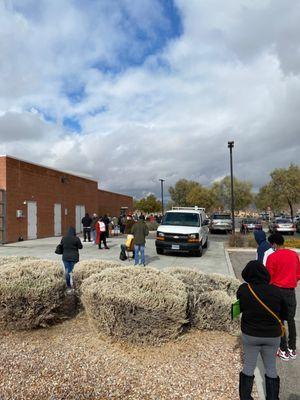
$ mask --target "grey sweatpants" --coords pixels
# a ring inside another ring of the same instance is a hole
[[[277,378],[276,361],[276,353],[279,347],[280,343],[280,337],[269,338],[259,337],[255,337],[247,335],[242,333],[242,339],[244,356],[243,373],[249,376],[253,376],[257,361],[258,354],[260,353],[262,358],[265,370],[266,375],[271,378]]]

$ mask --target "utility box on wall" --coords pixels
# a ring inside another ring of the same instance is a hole
[[[23,210],[17,210],[16,213],[16,217],[19,218],[23,218],[24,216]]]

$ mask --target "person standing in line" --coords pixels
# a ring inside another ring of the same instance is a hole
[[[271,245],[271,248],[269,249],[264,252],[263,261],[263,265],[266,266],[267,260],[269,256],[269,255],[273,254],[275,250],[274,247],[274,234],[272,234],[268,237],[268,241]]]
[[[286,334],[281,338],[280,347],[278,350],[277,355],[283,360],[287,361],[291,359],[295,359],[297,357],[296,344],[296,330],[295,317],[297,304],[296,299],[295,289],[300,278],[300,262],[298,254],[292,250],[283,248],[284,243],[284,239],[282,235],[276,232],[273,237],[275,252],[267,257],[266,265],[271,277],[271,283],[279,288],[287,304],[288,310],[288,315],[286,319],[288,327],[288,340]]]
[[[128,214],[127,219],[126,217],[125,233],[126,234],[130,234],[133,226],[135,222],[133,219],[131,214]]]
[[[138,264],[145,266],[145,247],[146,237],[149,233],[149,231],[144,219],[144,215],[140,215],[139,219],[133,226],[131,230],[132,235],[133,233],[134,239],[134,256],[135,264],[133,265],[138,265]],[[139,263],[139,253],[141,253],[141,262]]]
[[[83,229],[84,241],[85,243],[86,241],[87,236],[88,238],[89,243],[91,240],[91,227],[92,219],[87,212],[85,215],[86,216],[82,218]]]
[[[243,351],[243,369],[240,373],[239,382],[239,395],[240,400],[254,400],[251,395],[254,379],[254,371],[256,367],[258,354],[260,353],[262,358],[265,370],[266,400],[279,400],[280,379],[277,374],[276,365],[276,352],[278,348],[282,331],[280,320],[286,318],[288,310],[280,290],[275,286],[270,284],[271,277],[268,271],[262,263],[253,260],[248,263],[242,272],[242,277],[246,283],[241,284],[237,292],[237,300],[239,298],[241,314],[242,312],[241,324]],[[250,290],[253,290],[255,294],[277,317],[277,318],[261,305],[259,301]]]
[[[94,213],[92,218],[91,227],[91,232],[92,238],[94,245],[96,242],[96,224],[98,220],[98,217],[96,213]]]
[[[106,229],[105,224],[102,217],[101,216],[96,224],[96,230],[97,234],[96,239],[96,244],[98,244],[98,248],[101,249],[101,243],[103,240],[104,247],[105,249],[109,249],[108,245],[107,247],[106,236]]]
[[[71,292],[72,288],[72,284],[70,276],[74,268],[74,266],[79,260],[79,249],[83,248],[80,238],[76,236],[76,232],[74,227],[70,227],[67,233],[67,235],[62,238],[61,243],[63,249],[62,260],[64,264],[66,281],[68,292]]]
[[[106,238],[110,237],[109,236],[109,226],[110,220],[108,216],[107,215],[106,213],[103,218],[103,221],[105,225],[106,231],[105,230]]]
[[[258,246],[257,249],[257,260],[262,263],[265,252],[271,248],[272,247],[270,243],[266,240],[266,235],[264,231],[262,230],[258,230],[254,231],[254,237],[256,241]]]

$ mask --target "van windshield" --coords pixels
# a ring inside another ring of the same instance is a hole
[[[183,213],[177,212],[170,212],[166,213],[163,220],[163,224],[166,225],[173,225],[186,226],[197,227],[200,225],[199,222],[199,214],[195,213],[187,213],[181,212]]]

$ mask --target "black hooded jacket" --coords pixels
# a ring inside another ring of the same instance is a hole
[[[63,261],[67,261],[78,262],[79,260],[79,249],[82,249],[82,244],[80,238],[77,237],[75,229],[71,226],[68,231],[67,235],[62,238],[61,243],[63,246],[63,252],[62,259]]]
[[[240,306],[242,314],[241,327],[242,332],[250,336],[259,337],[277,337],[281,335],[281,328],[277,319],[270,314],[258,301],[249,290],[248,283],[249,283],[256,294],[274,313],[282,319],[287,319],[287,307],[280,291],[276,286],[270,284],[270,274],[263,264],[257,261],[250,261],[246,266],[242,272],[242,276],[246,283],[243,283],[239,288],[237,292],[237,297],[240,301]]]

